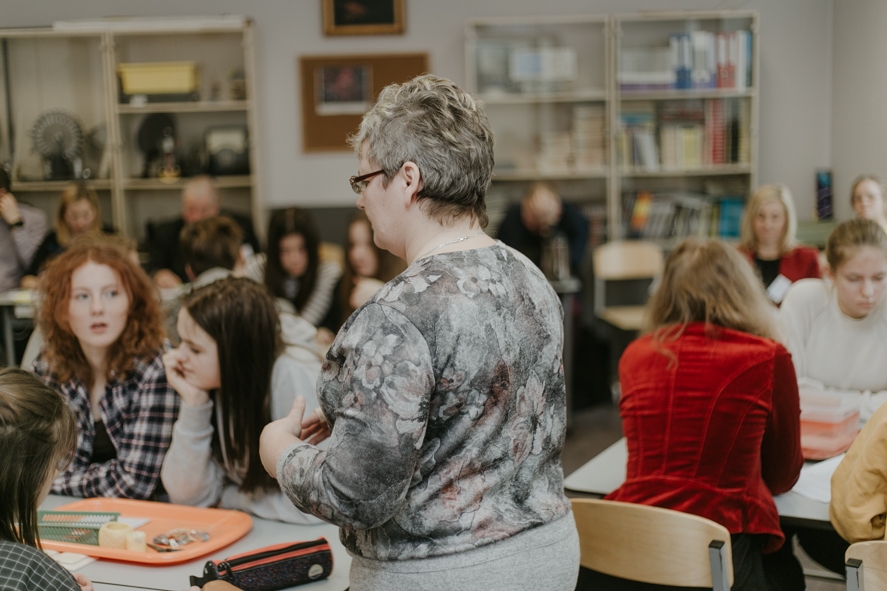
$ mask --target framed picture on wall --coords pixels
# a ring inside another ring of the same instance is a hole
[[[384,87],[392,83],[403,83],[418,75],[429,72],[427,53],[409,53],[405,54],[310,56],[302,56],[299,60],[299,77],[301,84],[303,146],[304,152],[333,151],[351,151],[346,138],[356,131],[365,112],[369,110]]]
[[[404,30],[404,0],[323,0],[323,11],[324,31],[326,35],[363,35],[386,34],[401,34]]]

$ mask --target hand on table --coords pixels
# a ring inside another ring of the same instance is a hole
[[[167,351],[163,356],[163,360],[167,381],[179,395],[184,403],[190,406],[201,406],[209,401],[209,393],[205,390],[199,388],[188,382],[182,364],[178,348]],[[180,347],[185,346],[183,343]]]
[[[305,411],[306,402],[303,396],[297,396],[294,401],[290,412],[286,417],[272,422],[265,426],[260,437],[260,455],[263,466],[272,478],[277,478],[277,462],[283,452],[292,445],[301,441],[303,416]]]
[[[22,220],[21,217],[17,201],[12,194],[4,191],[0,197],[0,216],[10,226]]]
[[[94,591],[92,583],[86,576],[81,573],[72,573],[73,576],[76,582],[80,587],[81,591]]]
[[[167,269],[160,269],[154,273],[153,278],[155,285],[159,288],[163,288],[165,289],[177,287],[182,283],[181,279],[173,272]]]

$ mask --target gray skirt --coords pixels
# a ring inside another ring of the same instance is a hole
[[[515,589],[532,589],[536,591],[574,591],[579,568],[579,540],[572,512],[561,519],[471,551],[451,555],[404,561],[379,561],[353,556],[350,573],[350,591],[481,591],[511,591]]]

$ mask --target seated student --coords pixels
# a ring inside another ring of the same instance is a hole
[[[509,208],[497,231],[498,239],[527,256],[537,267],[541,266],[543,246],[548,238],[558,233],[563,234],[567,240],[569,252],[570,271],[577,276],[587,246],[589,222],[577,207],[568,203],[563,203],[559,195],[547,183],[536,183],[531,186],[519,205],[515,205]]]
[[[884,539],[887,522],[887,468],[884,460],[887,455],[887,405],[882,405],[872,416],[856,438],[832,476],[831,483],[831,500],[829,506],[830,519],[837,533],[848,543]],[[837,547],[845,551],[848,544]]]
[[[252,219],[229,212],[223,212],[221,205],[221,197],[215,187],[211,176],[201,175],[188,180],[182,189],[182,209],[180,217],[157,226],[149,245],[149,261],[146,268],[157,286],[164,289],[173,288],[187,280],[180,240],[180,234],[185,225],[189,224],[224,213],[238,224],[243,231],[245,256],[259,251],[258,241],[254,233]]]
[[[862,175],[855,179],[851,189],[851,204],[858,219],[869,219],[876,222],[887,232],[887,202],[885,202],[885,186],[880,177],[873,175]]]
[[[628,346],[620,360],[619,373],[622,395],[618,404],[628,447],[627,478],[621,487],[606,497],[611,500],[652,505],[702,516],[725,526],[731,534],[735,590],[763,590],[779,574],[764,567],[763,555],[779,549],[784,540],[773,495],[788,491],[798,478],[803,461],[800,444],[799,398],[791,356],[774,338],[776,332],[772,309],[750,266],[734,248],[722,242],[688,239],[679,244],[667,259],[661,282],[648,304],[647,333]],[[603,575],[596,589],[649,589]],[[804,588],[803,575],[796,564],[796,578],[787,588]]]
[[[358,212],[349,223],[347,233],[346,261],[345,270],[338,289],[339,305],[342,312],[340,324],[343,324],[354,311],[365,303],[386,283],[406,269],[405,262],[375,244],[370,223],[364,212]]]
[[[779,311],[787,347],[791,352],[798,378],[804,380],[805,388],[829,388],[857,397],[860,405],[860,421],[864,423],[887,398],[887,374],[884,370],[884,361],[887,357],[887,307],[884,303],[884,295],[887,284],[887,235],[875,221],[856,219],[839,224],[828,236],[826,250],[827,266],[825,273],[830,282],[814,279],[800,281],[792,286]]]
[[[37,277],[48,261],[65,250],[74,239],[88,233],[99,233],[114,234],[114,228],[102,224],[98,194],[83,182],[71,183],[65,188],[60,196],[55,218],[55,229],[46,236],[38,248],[32,260],[26,276],[22,280],[21,287],[31,289],[37,287]]]
[[[149,500],[156,491],[163,457],[169,445],[179,405],[178,397],[167,381],[162,360],[167,344],[164,339],[160,308],[148,277],[130,257],[120,239],[104,236],[83,236],[48,264],[39,282],[42,296],[38,319],[46,342],[34,365],[34,370],[43,381],[60,392],[77,416],[79,430],[76,453],[70,465],[53,483],[52,492],[81,497],[120,497]]]
[[[46,497],[54,478],[70,462],[77,438],[77,425],[74,415],[57,393],[43,384],[30,373],[19,369],[7,368],[0,370],[0,449],[4,450],[0,464],[0,487],[5,498],[0,505],[0,589],[21,591],[92,591],[92,585],[88,578],[78,572],[73,574],[43,553],[37,530],[37,509]]]
[[[297,394],[307,397],[312,409],[318,406],[314,387],[320,370],[320,359],[316,357],[310,362],[284,347],[274,299],[263,286],[245,278],[226,278],[196,290],[186,298],[178,318],[178,331],[183,343],[163,356],[169,380],[182,399],[179,418],[175,424],[172,444],[163,463],[162,480],[172,502],[198,506],[218,506],[246,511],[263,518],[295,523],[320,523],[315,517],[300,512],[281,491],[276,481],[265,472],[259,457],[259,437],[265,425],[287,415]]]
[[[342,273],[341,267],[335,261],[321,261],[320,256],[320,237],[308,212],[297,208],[288,208],[274,214],[269,222],[267,255],[257,255],[247,265],[246,276],[267,286],[275,297],[284,303],[287,309],[317,327],[334,331],[338,329],[339,313],[335,296],[335,287]]]
[[[792,196],[788,188],[780,183],[760,186],[748,200],[741,224],[741,238],[740,249],[754,265],[766,289],[769,299],[779,306],[793,282],[806,278],[821,278],[818,249],[797,245],[795,237],[797,223]]]
[[[186,277],[190,283],[183,286],[181,296],[164,301],[163,308],[167,335],[174,344],[179,342],[176,325],[182,298],[192,290],[230,276],[242,262],[240,247],[243,242],[243,233],[239,226],[227,216],[216,216],[189,224],[182,229],[180,239],[184,260]]]

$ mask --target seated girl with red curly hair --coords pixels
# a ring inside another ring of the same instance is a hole
[[[51,492],[81,497],[116,497],[148,499],[155,494],[164,455],[170,444],[173,425],[177,417],[179,398],[167,381],[161,356],[168,347],[162,326],[160,307],[148,277],[130,256],[121,240],[112,237],[88,236],[78,240],[48,265],[40,278],[42,301],[39,308],[39,325],[45,337],[45,344],[33,367],[36,374],[47,384],[61,393],[76,416],[78,425],[77,448],[71,464],[53,481]]]

